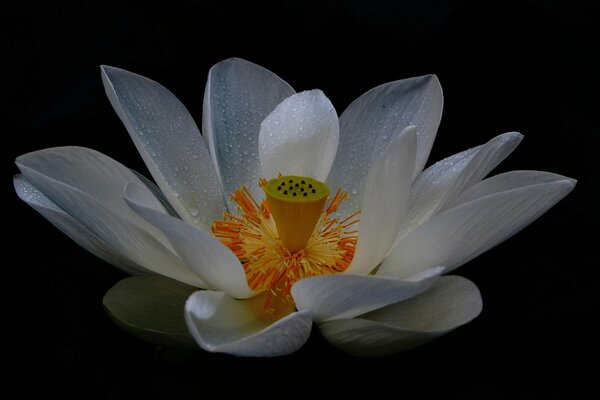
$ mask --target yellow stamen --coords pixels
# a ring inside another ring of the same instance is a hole
[[[242,262],[249,286],[257,292],[266,292],[264,307],[269,310],[280,310],[283,303],[293,304],[290,294],[291,287],[296,281],[308,277],[345,271],[353,259],[357,241],[357,231],[351,229],[358,221],[359,211],[342,220],[332,217],[341,202],[348,198],[348,194],[340,188],[325,206],[329,190],[325,184],[310,178],[281,176],[269,182],[261,178],[259,185],[265,190],[267,197],[259,205],[245,186],[231,195],[231,199],[238,204],[237,214],[225,213],[223,220],[214,221],[212,228],[213,235],[231,250]],[[293,180],[293,189],[289,190],[287,195],[276,188],[290,185],[289,180]],[[305,193],[299,189],[310,190],[310,194],[300,196],[306,199],[294,200],[301,193]],[[286,185],[281,185],[284,178]]]

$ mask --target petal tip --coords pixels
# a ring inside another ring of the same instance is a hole
[[[103,64],[100,66],[101,73],[103,77],[109,78],[108,75],[113,72],[121,70],[120,68],[115,67]]]
[[[221,61],[221,62],[240,63],[251,63],[251,62],[242,58],[233,56],[235,57],[230,57],[226,59]]]
[[[231,57],[226,59],[219,61],[212,66],[211,70],[215,69],[215,67],[227,65],[232,66],[238,65],[239,66],[243,65],[250,66],[258,66],[258,65],[252,62],[242,58],[236,57]],[[210,75],[210,70],[209,73]]]
[[[139,194],[140,186],[137,184],[133,182],[129,182],[124,186],[123,191],[123,196],[127,202],[132,201],[136,203],[141,203],[137,200]]]
[[[13,177],[13,187],[18,197],[22,200],[26,202],[27,202],[23,189],[25,185],[24,180],[22,176],[22,174],[15,174]]]
[[[442,92],[442,88],[441,83],[437,75],[435,74],[427,74],[429,75],[425,75],[430,79],[428,80],[432,83],[439,89],[440,93]]]
[[[566,189],[567,187],[569,191],[573,190],[577,184],[578,181],[576,179],[567,177],[568,178],[562,181],[565,183]]]
[[[563,189],[565,193],[565,195],[567,194],[574,189],[577,184],[578,181],[576,179],[565,176],[554,174],[556,176],[556,180],[555,180],[551,182],[547,182]]]
[[[508,135],[512,137],[513,139],[521,141],[524,137],[524,135],[519,132],[515,131],[510,131],[512,132],[507,132],[506,135]]]
[[[417,126],[415,125],[409,125],[404,129],[404,133],[407,134],[416,134]]]
[[[437,266],[435,267],[429,268],[419,272],[405,279],[408,281],[416,282],[440,276],[445,273],[449,269],[445,266]]]

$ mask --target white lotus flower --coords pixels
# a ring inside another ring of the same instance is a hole
[[[516,148],[522,137],[519,133],[505,133],[481,145],[446,158],[423,171],[441,118],[443,98],[439,80],[432,75],[391,82],[372,89],[353,102],[339,117],[330,101],[319,89],[297,93],[283,80],[262,67],[240,59],[229,59],[216,64],[209,72],[204,99],[203,138],[185,107],[167,89],[144,77],[113,67],[102,67],[102,77],[108,97],[139,150],[158,186],[108,157],[90,149],[74,147],[50,148],[26,154],[16,160],[22,175],[15,176],[15,187],[19,196],[87,250],[130,273],[154,272],[199,288],[185,303],[185,320],[194,339],[205,350],[245,356],[274,356],[288,354],[304,345],[314,320],[327,340],[340,349],[358,355],[378,356],[409,349],[475,319],[482,307],[480,294],[475,284],[460,276],[442,276],[506,239],[541,215],[574,188],[575,180],[548,172],[514,171],[482,179]]]

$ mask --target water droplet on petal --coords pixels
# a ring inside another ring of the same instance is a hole
[[[191,216],[194,217],[198,216],[199,212],[198,209],[194,208],[190,208],[189,211]]]

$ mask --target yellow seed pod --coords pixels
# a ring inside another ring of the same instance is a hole
[[[283,176],[270,180],[263,188],[266,194],[270,211],[275,221],[279,236],[285,246],[292,254],[304,249],[318,221],[326,201],[330,193],[328,186],[324,183],[310,177],[294,176]]]

